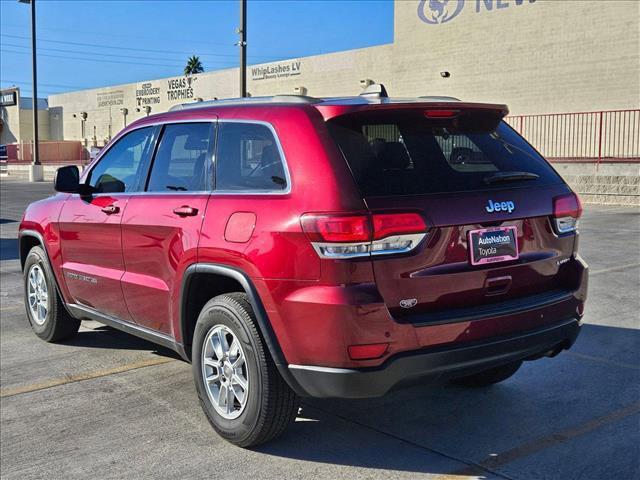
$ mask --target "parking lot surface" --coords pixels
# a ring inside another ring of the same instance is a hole
[[[0,409],[0,472],[2,479],[61,478],[179,478],[256,479],[341,478],[350,479],[403,478],[610,479],[640,479],[640,211],[636,208],[587,205],[581,225],[581,253],[590,265],[590,289],[584,328],[574,348],[555,358],[526,363],[514,377],[492,388],[471,390],[447,385],[424,385],[396,391],[383,398],[368,400],[304,400],[298,420],[279,441],[248,452],[222,441],[210,427],[197,402],[190,366],[165,349],[93,322],[84,322],[78,337],[63,344],[46,344],[31,332],[24,309],[16,235],[20,218],[27,203],[52,193],[51,183],[31,184],[4,180],[0,181]]]

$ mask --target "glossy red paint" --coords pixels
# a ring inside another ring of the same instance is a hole
[[[226,241],[236,243],[245,243],[250,240],[255,228],[256,220],[256,214],[252,212],[235,212],[230,216],[225,229],[225,234],[224,236]]]
[[[122,244],[121,223],[123,213],[129,200],[129,195],[118,194],[84,198],[74,195],[68,198],[62,206],[58,222],[57,222],[61,238],[62,276],[71,297],[75,301],[111,315],[130,321],[131,317],[125,305],[121,282],[125,269]],[[110,207],[114,207],[113,213],[104,212]]]
[[[128,132],[142,126],[184,121],[249,120],[269,123],[278,135],[291,177],[291,191],[278,195],[211,193],[163,195],[149,193],[86,197],[62,194],[29,206],[20,229],[38,231],[43,237],[65,302],[79,303],[158,332],[182,342],[180,308],[184,273],[189,266],[199,262],[225,265],[243,271],[253,283],[287,363],[333,367],[363,367],[379,365],[398,353],[459,342],[470,342],[530,329],[581,311],[586,297],[586,267],[577,255],[576,234],[557,236],[548,221],[553,212],[552,198],[572,193],[567,185],[436,195],[362,198],[347,165],[326,127],[326,119],[364,110],[384,110],[422,107],[440,111],[450,109],[451,103],[430,102],[363,104],[336,101],[317,104],[280,104],[210,107],[171,112],[147,117],[130,125],[113,139],[111,145]],[[319,212],[346,216],[404,214],[425,220],[427,239],[410,254],[343,260],[320,258],[301,227],[302,215]],[[490,304],[498,297],[487,290],[491,280],[507,276],[512,279],[500,300],[518,299],[556,289],[571,291],[571,297],[553,305],[514,314],[489,315],[481,319],[429,325],[418,324],[409,317]],[[471,267],[466,231],[496,225],[516,225],[521,259],[515,263]],[[355,360],[349,356],[349,345],[385,344],[385,349],[376,359]],[[488,199],[517,201],[518,211],[488,215],[484,208]],[[455,110],[484,110],[505,115],[506,106],[459,103]],[[416,299],[411,315],[399,305],[402,299]],[[174,209],[187,206],[197,210],[197,215],[178,215]],[[108,214],[102,209],[113,205],[119,210]],[[73,274],[97,279],[97,285]]]
[[[125,270],[121,278],[122,289],[127,307],[133,321],[140,325],[165,334],[174,335],[179,325],[179,312],[181,279],[184,271],[190,264],[197,262],[197,249],[209,194],[158,194],[150,193],[146,195],[135,195],[131,197],[124,213],[121,224]],[[194,209],[197,213],[188,216],[177,214],[173,211],[183,207]]]

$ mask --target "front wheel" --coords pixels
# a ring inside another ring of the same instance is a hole
[[[57,291],[54,277],[43,249],[39,246],[35,246],[30,251],[25,262],[24,271],[24,295],[27,314],[30,323],[37,336],[48,342],[54,342],[71,338],[77,334],[81,322],[70,315],[67,311]]]
[[[280,375],[265,345],[257,326],[255,315],[246,295],[241,292],[216,296],[204,306],[197,321],[194,333],[192,357],[193,372],[201,405],[209,421],[218,434],[230,442],[243,447],[253,447],[274,439],[282,434],[286,428],[296,417],[298,406],[297,397]]]
[[[522,364],[522,361],[518,361],[503,365],[471,375],[452,380],[452,383],[463,386],[476,388],[489,386],[503,381],[515,374]]]

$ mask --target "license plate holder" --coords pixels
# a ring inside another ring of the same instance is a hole
[[[517,230],[516,226],[505,226],[471,230],[468,234],[468,241],[470,256],[470,263],[475,266],[516,260],[519,258],[519,253],[517,239]]]

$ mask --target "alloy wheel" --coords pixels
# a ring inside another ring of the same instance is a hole
[[[48,287],[44,272],[40,265],[34,263],[31,267],[28,273],[28,302],[33,321],[38,325],[41,326],[45,323],[48,311]]]
[[[214,325],[206,336],[201,359],[202,375],[208,397],[217,413],[226,419],[234,419],[240,416],[246,405],[248,397],[249,379],[245,354],[240,341],[232,331],[224,325]]]

